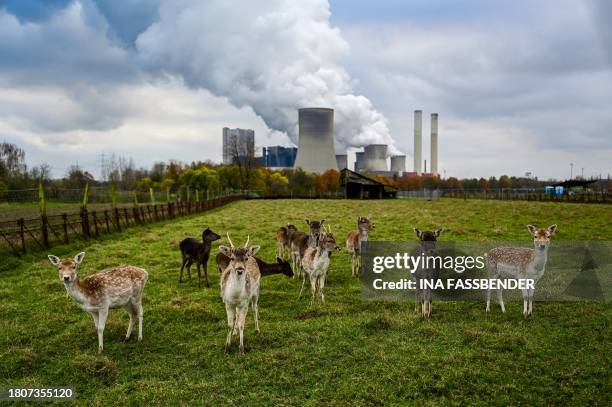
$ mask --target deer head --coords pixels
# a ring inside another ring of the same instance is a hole
[[[320,221],[310,221],[307,219],[305,219],[305,223],[309,226],[311,238],[312,237],[316,239],[321,235],[321,229],[325,221],[325,219],[321,219]]]
[[[227,237],[231,247],[223,246],[219,246],[219,251],[230,258],[228,266],[231,272],[236,272],[238,276],[242,276],[246,269],[246,264],[250,257],[255,255],[259,250],[261,246],[247,246],[251,237],[248,237],[244,247],[235,247],[228,234]]]
[[[321,249],[326,250],[331,252],[332,250],[340,251],[341,249],[339,245],[337,245],[335,238],[331,230],[331,228],[328,224],[328,229],[326,232],[322,233],[320,239],[319,237],[318,245]]]
[[[375,224],[370,221],[371,216],[369,214],[368,217],[363,217],[359,216],[357,220],[359,230],[368,230],[375,229]]]
[[[70,283],[74,282],[77,278],[77,268],[84,258],[85,252],[80,252],[72,259],[68,258],[64,259],[60,259],[59,257],[52,255],[48,255],[48,259],[54,266],[58,267],[60,281],[63,281],[65,283]]]
[[[207,228],[203,231],[202,236],[202,240],[212,242],[220,239],[222,237],[208,228]]]
[[[557,226],[555,223],[547,228],[539,228],[533,225],[526,225],[529,231],[533,237],[534,247],[542,250],[547,249],[551,242],[551,238],[555,233]]]
[[[425,255],[426,254],[432,254],[435,249],[437,238],[443,233],[444,229],[442,228],[438,229],[434,231],[422,231],[417,228],[412,228],[421,243],[421,247]]]
[[[290,262],[287,261],[279,257],[277,257],[277,263],[280,267],[281,269],[281,273],[287,276],[288,277],[293,277],[294,274],[292,270]]]

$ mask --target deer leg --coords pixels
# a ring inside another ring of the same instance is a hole
[[[198,282],[198,288],[200,288],[201,272],[200,270],[201,266],[201,262],[199,258],[196,262],[197,266]]]
[[[142,341],[143,337],[142,333],[143,323],[143,313],[144,313],[142,305],[142,299],[138,297],[138,301],[135,305],[135,307],[138,317],[138,341]]]
[[[191,275],[190,270],[191,266],[193,263],[193,261],[192,260],[188,260],[187,264],[186,265],[189,280],[191,280]]]
[[[321,300],[321,301],[324,305],[325,301],[324,296],[324,288],[326,276],[325,274],[321,275],[320,275],[318,279],[318,288]]]
[[[491,293],[491,289],[489,288],[487,288],[486,301],[486,312],[489,313],[490,311],[490,307]]]
[[[298,298],[299,299],[301,299],[305,284],[306,279],[306,275],[304,273],[302,280],[302,282],[300,292]]]
[[[226,304],[227,323],[228,327],[228,333],[226,338],[225,351],[226,355],[229,351],[231,343],[232,332],[234,329],[235,322],[234,320],[235,314],[235,310],[233,306]]]
[[[502,312],[503,313],[505,313],[505,307],[503,299],[502,289],[500,288],[497,289],[497,293],[498,301],[499,301]]]
[[[239,347],[239,353],[244,356],[244,329],[246,317],[248,310],[248,301],[245,305],[238,309],[238,320],[239,338],[240,342]]]
[[[209,262],[204,262],[202,266],[203,268],[206,281],[206,287],[208,288],[210,287],[209,282],[207,271],[207,263]]]
[[[534,289],[532,288],[527,291],[529,291],[529,295],[528,297],[529,301],[528,306],[528,315],[532,315],[533,300],[534,294]]]
[[[310,305],[313,306],[314,304],[316,292],[317,278],[313,275],[310,276],[311,290],[311,301]]]
[[[256,296],[252,298],[251,304],[253,309],[255,326],[255,331],[258,335],[260,331],[258,319],[258,297]]]
[[[187,259],[184,257],[183,256],[182,264],[180,272],[179,283],[182,283],[182,279],[183,271],[187,262]]]
[[[97,332],[98,324],[98,313],[94,312],[89,313],[91,314],[95,325],[96,330]]]
[[[103,349],[103,334],[105,326],[106,321],[108,316],[108,308],[103,308],[99,310],[98,317],[98,328],[97,326],[98,340],[99,348],[98,353],[102,353]]]
[[[134,322],[134,317],[136,313],[134,308],[132,304],[128,303],[125,307],[125,308],[128,313],[130,320],[129,318],[129,323],[127,331],[125,338],[125,341],[128,341],[130,338],[133,330]]]

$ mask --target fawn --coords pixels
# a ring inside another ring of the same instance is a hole
[[[413,273],[413,277],[416,282],[417,286],[415,293],[415,312],[420,314],[423,318],[430,318],[432,311],[432,297],[431,288],[420,288],[421,280],[433,280],[436,276],[438,270],[433,267],[427,267],[427,265],[420,265]],[[417,228],[412,228],[419,240],[419,246],[413,251],[412,256],[418,256],[422,255],[429,256],[435,256],[437,238],[443,233],[444,229],[440,228],[435,231],[422,231]]]
[[[358,229],[357,231],[353,230],[347,235],[346,242],[347,251],[351,257],[351,276],[358,276],[360,271],[361,263],[361,248],[362,242],[368,242],[368,231],[374,229],[375,225],[370,220],[370,216],[364,217],[359,216],[357,220]]]
[[[196,262],[198,274],[198,287],[200,287],[200,281],[201,277],[200,268],[202,266],[205,274],[206,286],[209,287],[209,283],[207,271],[207,265],[212,245],[213,242],[222,238],[207,227],[202,234],[202,243],[192,238],[187,238],[181,241],[179,245],[182,256],[182,264],[180,272],[179,283],[181,283],[184,268],[186,267],[187,269],[189,280],[191,277],[190,268],[194,261]]]

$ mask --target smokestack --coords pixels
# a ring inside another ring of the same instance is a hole
[[[422,163],[422,110],[415,110],[414,113],[414,171],[418,175],[420,175],[422,171],[421,163]]]
[[[406,161],[406,156],[404,155],[397,155],[391,157],[391,164],[390,171],[396,173],[402,173],[406,171],[406,165],[405,167]]]
[[[431,113],[431,123],[430,127],[431,131],[431,156],[430,165],[432,174],[437,175],[438,173],[438,113]]]
[[[299,145],[294,167],[299,168],[310,172],[321,173],[328,169],[338,169],[334,154],[333,125],[333,119],[334,113],[333,109],[325,108],[303,108],[298,110],[299,114]]]
[[[373,144],[365,146],[364,151],[364,160],[363,165],[366,170],[371,171],[387,171],[387,144]]]
[[[336,157],[336,162],[339,170],[341,170],[348,167],[348,162],[347,155],[345,154],[337,154]]]

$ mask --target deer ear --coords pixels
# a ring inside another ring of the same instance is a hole
[[[325,219],[321,219],[320,222],[320,226],[321,226],[325,223]]]
[[[248,250],[248,252],[250,256],[254,256],[260,249],[260,246],[258,245],[254,246],[251,246]]]
[[[413,230],[418,238],[420,239],[422,235],[422,232],[417,228],[413,228]]]
[[[59,258],[56,256],[52,255],[48,255],[48,258],[51,263],[56,266],[58,266],[60,262],[60,258]]]
[[[527,227],[530,233],[534,236],[536,235],[537,231],[537,227],[533,225],[529,224],[531,225],[527,225]]]
[[[558,225],[554,224],[550,226],[549,225],[548,230],[551,236],[555,234],[557,227],[557,226]]]
[[[305,223],[309,226],[310,226],[310,221],[307,219],[305,219]]]
[[[438,237],[444,232],[444,228],[441,228],[435,231],[436,238],[437,237]]]
[[[74,258],[74,260],[76,264],[80,264],[82,261],[85,255],[85,252],[79,252]]]
[[[220,246],[219,247],[219,252],[224,255],[230,257],[231,253],[231,248],[230,248],[226,246],[222,245]]]

